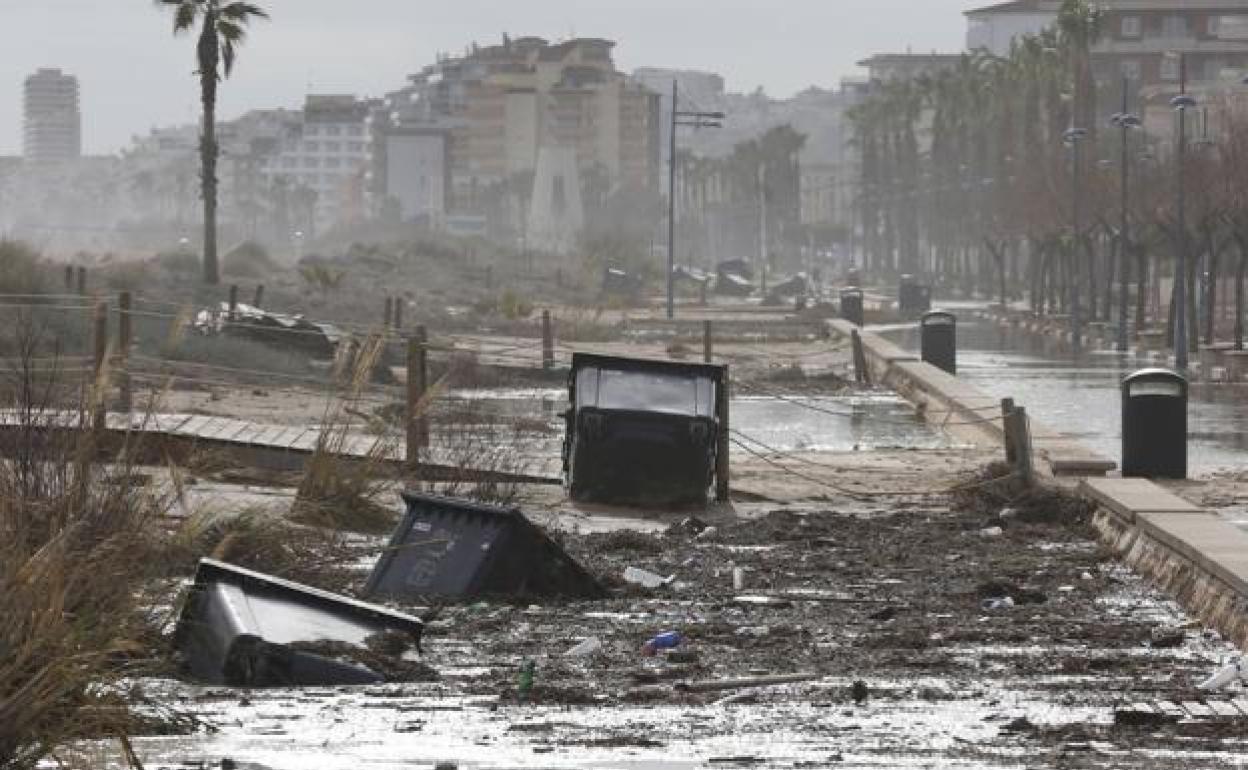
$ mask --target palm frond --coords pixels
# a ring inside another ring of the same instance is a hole
[[[174,33],[178,34],[193,29],[201,11],[199,0],[157,0],[157,5],[172,7],[174,11],[173,20]]]
[[[255,4],[238,0],[222,7],[219,12],[221,17],[246,24],[251,18],[258,18],[269,19],[269,14],[262,8]]]

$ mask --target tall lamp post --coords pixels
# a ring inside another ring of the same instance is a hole
[[[1128,311],[1131,262],[1128,252],[1130,246],[1129,223],[1129,135],[1130,129],[1140,127],[1143,123],[1138,116],[1129,112],[1129,78],[1123,77],[1122,110],[1111,118],[1111,122],[1121,130],[1120,195],[1120,206],[1119,254],[1120,262],[1119,319],[1116,345],[1118,352],[1126,352],[1128,348]]]
[[[1082,167],[1081,142],[1087,138],[1089,133],[1086,128],[1072,127],[1063,132],[1064,143],[1072,149],[1072,193],[1071,200],[1072,234],[1070,267],[1068,277],[1069,285],[1068,298],[1071,322],[1072,345],[1076,353],[1082,349],[1080,295],[1078,285],[1079,256],[1081,237],[1081,173]]]
[[[666,313],[668,320],[674,318],[675,304],[674,268],[675,264],[675,212],[677,127],[714,128],[721,127],[725,115],[721,112],[682,111],[678,109],[678,81],[673,80],[672,89],[672,102],[670,128],[670,143],[668,217],[667,301],[666,306]]]
[[[1180,54],[1179,62],[1180,76],[1180,93],[1171,100],[1171,106],[1178,114],[1178,128],[1176,142],[1176,222],[1178,251],[1175,281],[1175,316],[1174,333],[1175,367],[1184,371],[1188,365],[1188,356],[1186,276],[1188,256],[1186,225],[1185,194],[1186,110],[1196,107],[1196,100],[1186,93],[1186,59]]]

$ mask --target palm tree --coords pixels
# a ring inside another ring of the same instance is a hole
[[[156,0],[157,5],[172,8],[174,19],[174,35],[193,31],[198,23],[197,58],[203,116],[203,125],[200,144],[201,166],[201,188],[204,210],[203,277],[205,284],[214,285],[219,283],[216,224],[217,216],[217,186],[216,169],[219,150],[216,139],[215,120],[218,82],[232,73],[238,47],[243,43],[248,25],[255,18],[268,18],[268,14],[257,5],[237,0]]]

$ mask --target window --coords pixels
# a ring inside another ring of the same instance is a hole
[[[1176,56],[1165,56],[1161,59],[1160,74],[1160,78],[1164,81],[1178,81],[1180,74],[1180,59]]]
[[[349,134],[352,136],[362,136],[363,132],[363,127],[359,125],[353,125],[349,127]]]
[[[1222,15],[1208,17],[1208,35],[1224,40],[1232,40],[1241,41],[1248,40],[1248,15]]]
[[[283,158],[282,165],[285,168],[294,168],[296,165],[296,158],[288,156]]]
[[[1120,74],[1128,80],[1137,81],[1141,79],[1141,64],[1139,60],[1131,59],[1123,59],[1120,65]]]
[[[336,141],[324,142],[324,151],[331,153],[335,153],[340,152],[341,148],[341,143]]]
[[[315,152],[319,151],[319,142],[311,141],[305,141],[303,148],[307,152]]]
[[[315,157],[305,157],[304,162],[304,166],[308,168],[318,168],[320,165],[320,159]]]
[[[1128,15],[1122,17],[1121,24],[1121,35],[1125,38],[1140,38],[1142,29],[1141,17]]]
[[[341,133],[341,128],[336,125],[331,125],[326,128],[326,134],[330,136],[339,136]]]
[[[325,166],[328,168],[336,168],[340,167],[341,163],[340,158],[336,157],[330,157],[325,160]]]
[[[1180,38],[1187,37],[1189,33],[1187,18],[1183,16],[1168,16],[1163,19],[1162,26],[1162,36],[1165,38]]]
[[[354,141],[349,143],[349,151],[357,153],[363,152],[364,148],[364,142]]]
[[[319,132],[319,127],[314,125],[307,125],[304,131],[305,135],[310,136],[316,136]]]

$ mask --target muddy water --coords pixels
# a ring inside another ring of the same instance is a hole
[[[969,313],[961,313],[958,331],[959,343],[958,375],[996,397],[1011,397],[1028,409],[1030,416],[1051,428],[1075,437],[1105,456],[1115,460],[1121,456],[1120,381],[1124,375],[1150,366],[1132,357],[1108,351],[1075,356],[1034,335],[1000,328],[990,322],[969,319]],[[1194,477],[1218,471],[1241,469],[1248,460],[1248,385],[1215,385],[1199,383],[1192,385],[1189,406],[1189,473]],[[919,350],[919,341],[913,327],[887,330],[885,335],[910,350]]]
[[[832,395],[786,394],[777,385],[767,388],[776,395],[750,395],[731,399],[732,429],[779,451],[841,451],[898,448],[934,449],[950,446],[950,438],[925,424],[906,401],[889,391],[856,392]],[[547,422],[553,434],[550,442],[554,447],[561,438],[563,426],[560,416],[568,407],[566,389],[503,389],[491,390],[456,391],[448,394],[447,401],[470,409],[472,405],[507,416],[535,418]]]

